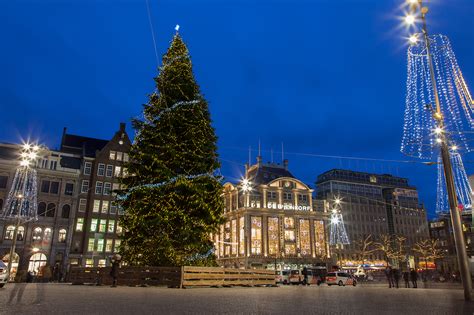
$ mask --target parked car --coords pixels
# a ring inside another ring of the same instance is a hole
[[[289,275],[290,271],[288,270],[283,270],[279,271],[276,271],[276,283],[285,284],[289,284]]]
[[[327,271],[326,267],[310,267],[312,268],[307,268],[308,283],[307,284],[309,285],[314,284],[319,285],[325,281],[325,278]]]
[[[339,271],[337,272],[331,272],[326,275],[326,279],[325,279],[328,286],[335,285],[343,286],[347,285],[351,285],[356,286],[357,282],[355,278],[351,275],[348,273]]]
[[[290,270],[289,275],[289,283],[292,284],[297,284],[297,285],[302,283],[303,278],[302,274],[300,270]]]
[[[7,282],[7,267],[4,262],[0,260],[0,288],[2,288]]]

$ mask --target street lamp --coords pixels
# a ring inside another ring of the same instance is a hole
[[[420,13],[422,22],[422,35],[424,39],[430,74],[429,74],[436,107],[432,113],[436,126],[434,132],[436,135],[436,141],[440,148],[441,157],[443,165],[452,224],[461,278],[463,283],[465,300],[471,300],[471,294],[472,284],[461,222],[458,206],[458,202],[453,174],[453,168],[450,155],[450,145],[448,135],[443,129],[446,124],[442,113],[433,63],[433,57],[431,51],[431,46],[427,28],[426,17],[428,11],[428,7],[424,6],[422,0],[409,0],[411,13],[405,17],[405,22],[410,25],[415,23],[415,14]],[[410,36],[410,42],[413,43]]]

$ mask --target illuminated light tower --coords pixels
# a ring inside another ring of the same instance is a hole
[[[20,155],[19,167],[17,168],[5,205],[1,214],[2,219],[11,221],[15,219],[15,229],[13,235],[12,245],[10,251],[7,271],[8,275],[6,279],[10,278],[15,251],[18,230],[21,223],[31,221],[37,219],[37,175],[36,171],[33,167],[38,155],[40,147],[36,145],[33,146],[27,143],[23,145]]]
[[[471,148],[464,134],[465,130],[474,128],[474,102],[461,71],[448,38],[443,35],[428,35],[426,16],[429,8],[423,5],[423,0],[408,0],[410,13],[405,19],[405,23],[416,29],[417,16],[421,17],[422,24],[420,36],[410,37],[410,45],[408,49],[408,68],[406,104],[401,152],[405,154],[419,158],[440,158],[443,171],[453,230],[460,273],[464,289],[465,300],[471,300],[472,283],[461,222],[459,202],[457,194],[460,190],[453,174],[453,162],[462,160],[459,155],[452,156],[449,148],[455,143],[458,150],[470,152]]]
[[[348,236],[345,228],[344,223],[343,217],[341,211],[341,200],[337,197],[334,202],[333,209],[331,210],[330,225],[330,245],[338,245],[340,244],[345,245],[350,244]]]
[[[460,155],[456,150],[458,148],[454,145],[451,149],[451,161],[453,170],[453,174],[459,206],[463,210],[472,210],[472,202],[471,198],[472,194],[472,189]],[[449,212],[449,206],[446,188],[446,182],[441,157],[438,157],[438,167],[437,192],[436,213],[445,213]]]

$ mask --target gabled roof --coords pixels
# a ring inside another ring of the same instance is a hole
[[[95,157],[96,151],[101,150],[106,146],[109,141],[105,140],[80,136],[69,134],[64,134],[61,145],[60,151],[68,153],[82,154],[87,157]]]

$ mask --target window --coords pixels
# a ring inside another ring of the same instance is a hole
[[[37,212],[38,216],[45,216],[46,214],[46,203],[42,202],[41,201],[38,205],[38,207]]]
[[[267,194],[267,198],[272,199],[276,199],[277,197],[277,196],[276,192],[268,191]]]
[[[89,252],[93,252],[95,249],[95,239],[93,238],[89,238],[88,243],[88,250]],[[86,264],[87,266],[87,263]]]
[[[15,226],[11,225],[7,227],[6,232],[4,239],[7,240],[12,240],[13,238],[14,233],[15,229]]]
[[[85,162],[84,165],[84,175],[90,175],[92,170],[92,163],[90,162]]]
[[[104,249],[104,239],[98,239],[97,242],[97,250],[98,252],[102,252]]]
[[[87,200],[82,198],[80,199],[79,200],[79,212],[85,212],[87,203]]]
[[[71,207],[67,204],[62,207],[61,217],[63,218],[67,218],[65,219],[69,218],[70,214],[70,209]]]
[[[53,203],[49,203],[47,207],[46,214],[47,217],[54,217],[55,215],[55,211],[56,205]]]
[[[118,183],[113,183],[112,186],[112,192],[111,192],[113,196],[115,196],[117,192],[120,188],[120,184]]]
[[[52,170],[56,170],[57,166],[57,161],[51,161],[50,163],[50,167],[48,167]]]
[[[103,200],[102,202],[101,213],[106,213],[108,212],[109,202],[110,201]]]
[[[107,239],[106,242],[105,251],[108,252],[112,252],[113,248],[113,240],[111,239]]]
[[[283,199],[286,200],[292,200],[292,194],[287,192],[284,192],[283,195]]]
[[[46,167],[47,169],[48,164],[48,160],[46,159],[42,159],[41,162],[41,168],[45,169]]]
[[[43,239],[45,242],[50,242],[52,237],[52,229],[50,228],[45,228],[44,232]]]
[[[115,166],[114,176],[116,177],[120,177],[121,169],[121,167],[119,166]]]
[[[127,153],[123,153],[123,160],[124,162],[128,162],[129,160],[129,155]]]
[[[83,180],[82,182],[81,189],[81,193],[87,193],[89,189],[89,180]]]
[[[116,151],[110,151],[109,155],[109,159],[111,160],[115,160],[116,156]]]
[[[44,193],[49,193],[49,191],[50,181],[44,180],[41,183],[41,192]]]
[[[113,173],[113,165],[107,165],[106,172],[106,177],[112,177]]]
[[[268,217],[267,220],[268,220],[267,225],[268,233],[267,231],[268,239],[268,254],[271,255],[277,255],[279,251],[279,218],[275,217]]]
[[[67,195],[71,196],[73,195],[74,185],[73,183],[66,183],[65,185],[65,189],[64,194]]]
[[[50,194],[58,194],[59,192],[59,182],[51,182],[50,189]]]
[[[97,175],[100,176],[104,176],[105,172],[105,164],[101,163],[99,163],[98,166]]]
[[[102,268],[105,267],[106,267],[106,259],[99,259],[98,262],[98,267]]]
[[[103,182],[97,181],[96,183],[95,190],[95,194],[102,194],[103,190]]]
[[[115,220],[109,220],[107,230],[108,233],[113,233],[115,229]]]
[[[114,248],[114,252],[118,252],[119,248],[121,244],[121,240],[120,239],[116,239],[115,241]]]
[[[100,219],[99,222],[99,232],[104,233],[106,232],[106,226],[107,220],[105,219]]]
[[[76,231],[83,231],[84,222],[84,218],[78,218],[76,224]]]
[[[112,186],[110,182],[106,182],[105,184],[104,182],[104,189],[103,194],[106,195],[110,195],[111,190],[111,186]]]
[[[110,206],[110,214],[116,214],[117,210],[117,207],[115,203],[114,205],[113,201]]]
[[[307,202],[307,195],[303,195],[299,194],[298,197],[299,201],[303,202]]]
[[[66,233],[67,235],[66,229],[60,229],[58,235],[58,242],[61,243],[65,243],[66,241]]]
[[[96,232],[97,228],[98,219],[91,219],[91,223],[90,230],[92,232]]]
[[[127,177],[128,173],[128,169],[125,167],[123,167],[122,172],[122,177]]]
[[[42,228],[40,227],[36,227],[33,231],[32,239],[36,242],[41,241],[42,237]]]
[[[295,231],[293,230],[285,230],[285,241],[295,241]]]
[[[251,217],[251,254],[255,255],[259,255],[261,254],[262,242],[262,218],[260,217]]]
[[[122,227],[118,224],[117,223],[116,230],[116,234],[121,234],[122,232]]]
[[[100,200],[94,200],[93,208],[93,212],[99,212],[100,208]]]
[[[0,189],[5,189],[7,187],[8,177],[9,176],[5,176],[4,175],[0,176]]]
[[[25,233],[25,228],[23,226],[19,226],[17,234],[17,241],[23,241]]]
[[[121,161],[122,161],[122,159],[123,153],[121,152],[117,152],[116,159],[116,160]]]

